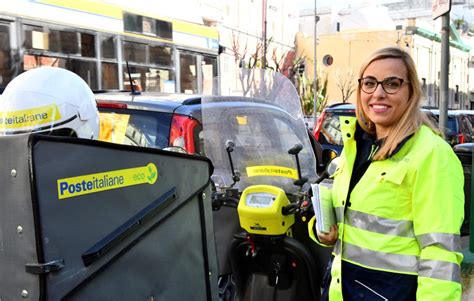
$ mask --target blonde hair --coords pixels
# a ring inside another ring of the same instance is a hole
[[[408,106],[395,126],[391,128],[381,147],[375,155],[373,160],[384,160],[393,153],[399,143],[408,136],[418,131],[420,127],[424,124],[431,128],[435,133],[440,133],[428,118],[420,109],[421,98],[422,92],[416,69],[415,63],[409,54],[401,49],[396,47],[385,47],[377,50],[369,56],[361,66],[359,74],[360,79],[369,65],[374,61],[391,58],[400,59],[405,65],[407,72],[407,80],[409,88],[409,93]],[[357,91],[356,116],[361,127],[368,132],[375,135],[375,124],[367,117],[362,108],[361,99],[361,88],[359,84]]]

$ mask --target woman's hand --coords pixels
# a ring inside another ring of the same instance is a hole
[[[317,235],[319,240],[322,244],[329,245],[334,245],[337,240],[338,236],[338,228],[337,224],[335,224],[330,228],[330,232],[329,233],[325,233],[317,231]]]

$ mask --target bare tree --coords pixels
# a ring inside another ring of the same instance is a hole
[[[296,77],[299,66],[303,64],[305,57],[296,57],[295,50],[292,49],[279,53],[277,47],[271,47],[274,38],[269,38],[267,41],[267,46],[265,50],[262,41],[258,41],[256,42],[254,51],[248,51],[248,45],[246,42],[245,47],[242,47],[240,35],[232,30],[232,43],[231,47],[236,65],[242,68],[249,69],[257,69],[261,68],[266,69],[270,69],[283,74],[291,80],[297,86],[297,81]],[[255,91],[264,89],[261,87],[257,87],[254,85],[258,82],[255,77],[255,72],[248,72],[244,74],[240,73],[240,81],[242,90],[245,96],[251,89]],[[266,50],[272,52],[271,61],[268,61],[266,66],[263,66],[263,57],[268,54],[263,52]],[[268,64],[270,62],[273,64]]]
[[[347,102],[351,95],[355,92],[356,86],[354,81],[356,76],[356,73],[352,68],[346,69],[339,68],[336,72],[335,75],[335,81],[337,86],[340,90],[342,95],[342,101],[343,103]]]
[[[234,32],[236,31],[232,31],[232,44],[231,46],[234,57],[235,63],[238,65],[245,60],[245,58],[247,54],[247,44],[245,44],[245,46],[242,51],[241,48],[241,44],[240,37]]]
[[[278,56],[277,52],[277,48],[273,48],[272,59],[273,63],[275,67],[275,71],[280,72],[281,72],[282,66],[284,62],[285,57],[288,53],[289,52],[285,52]]]

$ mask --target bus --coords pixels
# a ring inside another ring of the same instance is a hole
[[[218,30],[209,26],[157,16],[152,13],[157,10],[113,4],[109,1],[91,0],[16,0],[0,2],[0,85],[2,89],[17,75],[27,70],[41,66],[52,66],[64,68],[74,72],[83,78],[93,90],[129,90],[131,81],[145,91],[173,93],[206,94],[211,92],[214,84],[213,79],[217,76],[218,68],[219,42]]]

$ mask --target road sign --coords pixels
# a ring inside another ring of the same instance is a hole
[[[446,13],[449,13],[451,8],[451,0],[433,0],[432,3],[432,16],[433,20],[434,20],[439,17]]]

